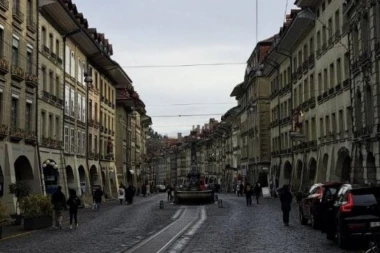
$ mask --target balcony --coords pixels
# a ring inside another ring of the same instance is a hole
[[[32,74],[27,74],[25,77],[25,81],[27,85],[33,88],[37,87],[38,85],[38,77]]]
[[[316,104],[315,99],[315,97],[311,97],[309,100],[309,106],[310,108],[314,108]]]
[[[338,29],[337,31],[336,29],[335,36],[335,40],[337,41],[340,37],[341,33],[340,35],[340,29]]]
[[[42,99],[49,101],[48,100],[50,99],[50,95],[48,91],[43,90],[42,93]]]
[[[53,52],[51,52],[50,55],[53,60],[57,60],[57,55]]]
[[[0,0],[0,9],[1,9],[5,12],[9,10],[9,1],[7,0]]]
[[[58,56],[57,61],[61,66],[63,64],[63,60],[59,57]]]
[[[292,73],[292,74],[291,77],[292,75],[292,80],[293,84],[297,83],[297,73],[295,72],[296,73]]]
[[[2,124],[0,127],[0,140],[1,140],[8,136],[9,132],[8,134],[8,125],[6,125]]]
[[[328,46],[332,46],[333,44],[334,38],[332,34],[331,34],[328,39]]]
[[[350,81],[351,80],[347,79],[343,81],[343,88],[348,88],[350,85]]]
[[[326,51],[327,49],[327,44],[325,43],[323,43],[322,48],[322,52]]]
[[[10,137],[11,141],[18,142],[19,142],[25,137],[25,133],[23,129],[19,128],[11,128],[10,131]]]
[[[334,94],[335,93],[335,89],[334,88],[330,88],[329,90],[329,94],[330,96]]]
[[[15,6],[14,8],[13,6],[12,12],[12,16],[14,20],[15,20],[20,24],[22,24],[24,21],[24,13],[21,11],[20,6]]]
[[[317,98],[318,103],[319,102],[322,101],[322,95],[318,95]]]
[[[88,124],[88,126],[93,127],[94,125],[94,120],[93,119],[89,119]]]
[[[37,139],[36,132],[31,131],[26,133],[25,134],[25,143],[28,144],[32,145],[36,145]]]
[[[301,79],[303,74],[302,67],[301,66],[297,68],[297,78],[300,79]]]
[[[35,21],[33,21],[30,17],[27,21],[27,28],[30,32],[35,33],[37,32],[37,26]]]
[[[335,92],[338,92],[342,90],[342,86],[340,82],[339,84],[335,86]]]
[[[369,53],[367,52],[369,51],[366,51],[362,53],[359,58],[360,65],[368,65],[366,64],[370,63],[371,58]]]
[[[9,61],[5,60],[7,59],[0,58],[0,74],[4,75],[9,73],[9,69],[10,65],[9,66]]]
[[[43,45],[43,52],[49,55],[50,53],[50,49],[45,45]]]
[[[307,60],[306,59],[303,63],[302,67],[303,69],[303,73],[306,74],[308,72],[309,68],[309,61]]]
[[[322,97],[323,99],[327,98],[328,94],[328,93],[326,90],[324,93],[323,91]]]
[[[357,75],[359,72],[359,66],[358,61],[354,61],[356,62],[353,62],[351,66],[351,70],[354,75]]]
[[[15,66],[13,65],[11,69],[11,75],[12,79],[18,82],[20,82],[24,80],[25,78],[25,71],[21,68],[17,66]]]

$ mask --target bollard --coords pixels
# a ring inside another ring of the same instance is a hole
[[[219,208],[223,208],[223,201],[222,200],[218,200],[218,206]]]
[[[164,209],[164,202],[165,201],[161,200],[159,206],[160,209]]]

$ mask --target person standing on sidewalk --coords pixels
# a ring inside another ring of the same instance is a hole
[[[55,215],[55,225],[61,229],[62,229],[63,211],[66,210],[67,210],[66,202],[66,198],[64,194],[63,195],[61,186],[58,186],[57,189],[51,198],[51,203],[52,203]]]
[[[123,206],[123,201],[125,197],[125,187],[121,184],[118,191],[118,198],[121,206],[122,204]]]
[[[255,186],[254,187],[254,191],[256,198],[257,204],[259,204],[259,199],[261,195],[262,190],[259,182],[256,182]]]
[[[99,211],[100,207],[100,205],[102,201],[103,192],[100,187],[96,189],[94,193],[94,199],[96,210]]]
[[[74,219],[76,228],[78,227],[78,223],[77,216],[78,208],[81,204],[81,202],[79,198],[77,197],[76,192],[75,190],[71,189],[70,192],[70,196],[68,200],[67,201],[67,205],[69,206],[70,222],[70,229],[72,229],[72,223],[74,217]]]
[[[292,195],[289,190],[289,186],[285,184],[281,190],[280,197],[281,204],[281,208],[283,215],[283,221],[285,226],[289,226],[289,216],[291,209],[291,205],[293,196]]]
[[[247,206],[251,206],[252,204],[252,198],[253,192],[250,184],[248,183],[246,183],[245,191],[246,197]]]

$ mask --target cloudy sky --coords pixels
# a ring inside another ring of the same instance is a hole
[[[145,66],[222,63],[245,63],[249,57],[256,43],[256,33],[255,0],[114,0],[110,1],[98,0],[74,0],[80,12],[83,12],[91,27],[96,27],[99,32],[104,32],[113,45],[114,51],[113,59],[118,61],[132,79],[136,89],[147,106],[147,110],[153,121],[153,128],[160,133],[174,136],[178,132],[188,133],[193,125],[202,125],[211,117],[220,119],[221,115],[236,104],[235,99],[229,96],[234,86],[244,79],[245,64],[216,66],[148,68],[132,68],[138,66]],[[259,0],[259,19],[258,40],[262,40],[278,32],[284,20],[286,4],[287,0]],[[196,115],[192,117],[161,117],[159,116]],[[293,0],[289,0],[287,11],[294,7]],[[212,116],[202,116],[198,114],[217,114]]]

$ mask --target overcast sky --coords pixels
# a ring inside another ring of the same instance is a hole
[[[154,129],[160,133],[175,136],[177,132],[188,133],[192,125],[203,125],[211,116],[179,117],[154,117],[169,115],[219,114],[212,117],[220,120],[221,115],[236,104],[235,99],[229,96],[234,86],[244,79],[245,65],[208,66],[167,68],[132,68],[127,66],[171,65],[215,63],[245,63],[249,57],[256,44],[255,19],[255,0],[113,0],[109,1],[99,0],[74,0],[80,10],[88,20],[90,27],[95,27],[100,32],[104,33],[113,45],[114,52],[113,59],[118,61],[132,79],[135,88],[147,106],[147,112],[152,117]],[[259,0],[259,25],[258,40],[263,40],[278,32],[283,23],[285,14],[286,0]],[[293,7],[293,0],[289,0],[287,12]],[[193,104],[184,106],[179,104]]]

